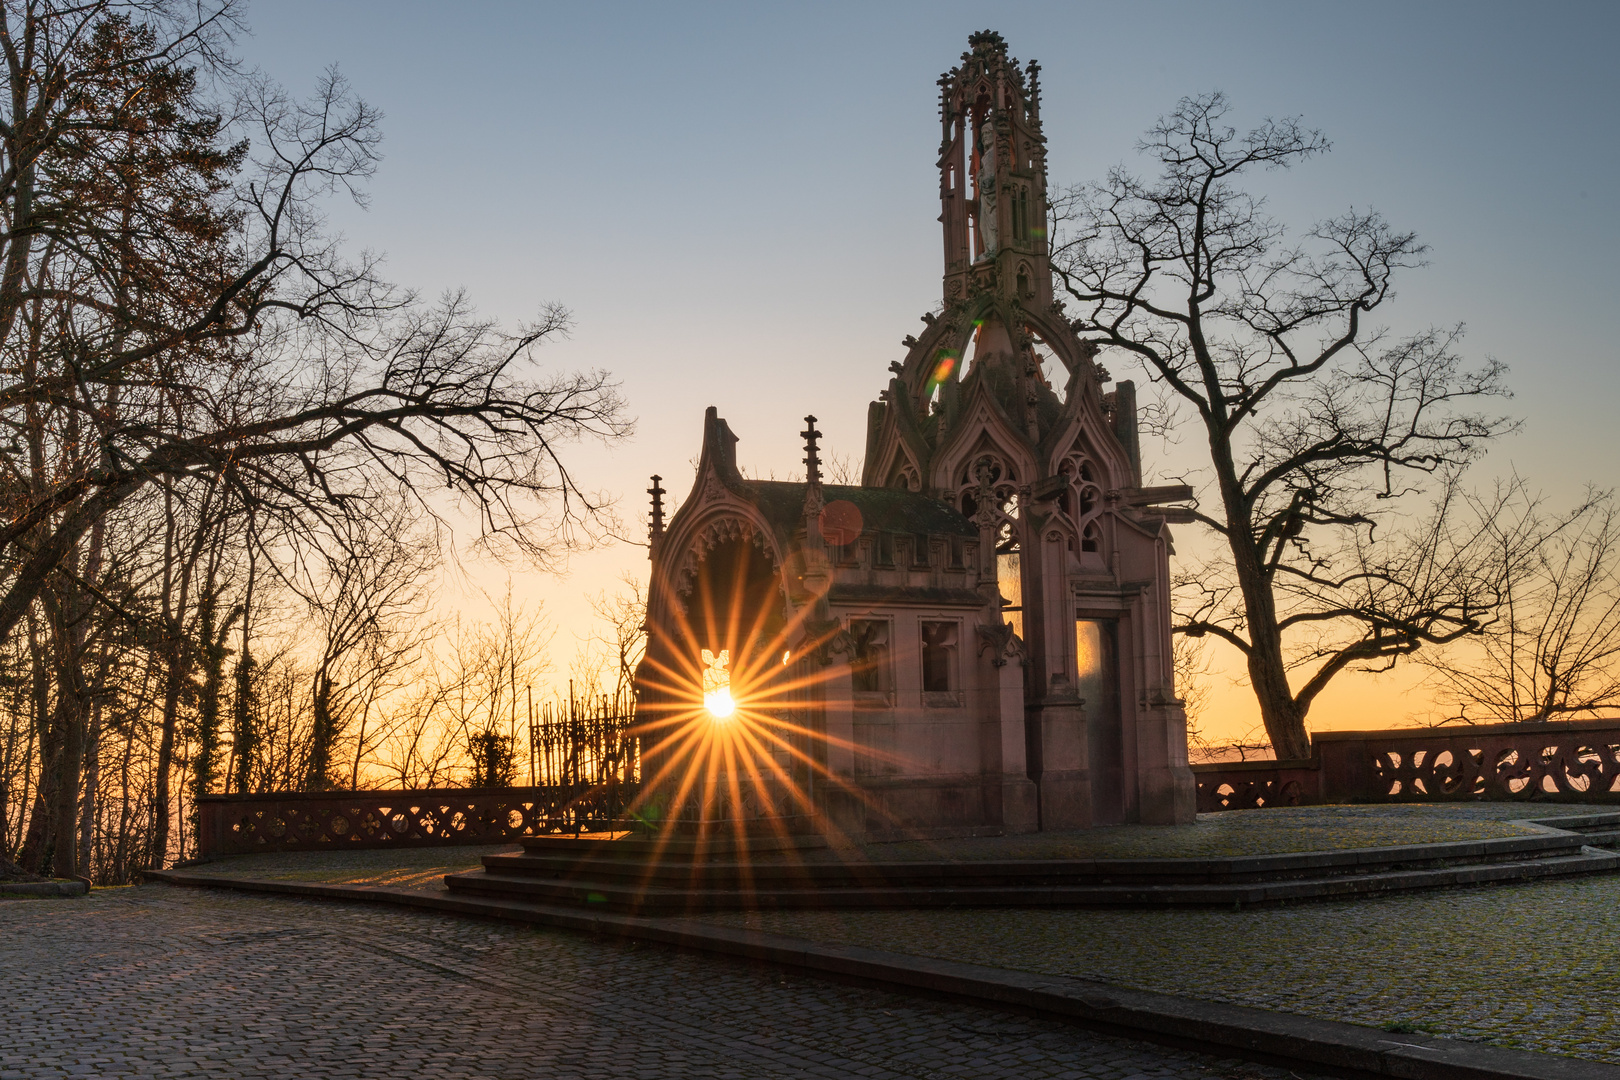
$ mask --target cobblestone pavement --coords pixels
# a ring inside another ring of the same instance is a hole
[[[703,921],[755,927],[772,933],[1042,973],[1095,978],[1138,988],[1376,1026],[1402,1024],[1436,1034],[1620,1065],[1620,874],[1481,888],[1432,890],[1373,899],[1248,909],[1112,910],[1064,909],[799,912],[709,915]]]
[[[4,971],[8,1013],[0,1029],[0,1080],[90,1076],[337,1078],[800,1077],[1092,1077],[1101,1080],[1288,1080],[1295,1073],[1093,1035],[1055,1023],[833,983],[719,959],[439,914],[149,885],[94,893],[84,900],[0,903],[0,971]]]

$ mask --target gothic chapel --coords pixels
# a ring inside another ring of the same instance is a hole
[[[1106,391],[1093,348],[1077,340],[1054,297],[1047,251],[1047,182],[1037,65],[1012,61],[999,33],[974,33],[959,66],[942,77],[940,183],[944,247],[943,310],[930,315],[870,410],[860,486],[822,483],[814,418],[807,418],[805,483],[746,480],[736,465],[736,435],[710,407],[694,487],[667,523],[654,477],[647,657],[638,672],[644,792],[669,818],[873,839],[1029,832],[1125,822],[1190,823],[1195,812],[1183,709],[1173,687],[1166,503],[1190,496],[1186,488],[1142,488],[1133,384],[1122,380]]]

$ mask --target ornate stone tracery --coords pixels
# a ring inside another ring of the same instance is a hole
[[[980,655],[989,654],[993,665],[998,668],[1006,666],[1011,661],[1023,661],[1027,655],[1023,640],[1015,631],[1011,624],[1002,623],[995,625],[981,625],[976,628],[980,645],[979,650]]]
[[[1059,510],[1079,541],[1080,551],[1102,554],[1102,531],[1098,522],[1107,505],[1104,490],[1098,480],[1101,470],[1091,458],[1078,449],[1068,454],[1059,465],[1058,473],[1069,480],[1058,500]]]
[[[1020,487],[1015,470],[998,454],[987,452],[976,456],[960,470],[956,487],[956,504],[964,516],[984,527],[989,527],[1000,533],[1016,529],[1019,516]]]
[[[755,522],[739,514],[724,514],[711,520],[695,533],[682,554],[675,573],[675,591],[684,598],[690,594],[701,563],[707,558],[708,554],[727,542],[740,540],[757,548],[768,558],[775,569],[780,567],[779,555]]]

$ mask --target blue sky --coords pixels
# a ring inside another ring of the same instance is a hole
[[[1296,113],[1333,140],[1334,153],[1292,173],[1261,178],[1276,214],[1299,227],[1352,206],[1373,206],[1432,245],[1429,268],[1408,274],[1388,318],[1398,329],[1468,323],[1467,352],[1507,361],[1524,430],[1488,459],[1480,478],[1515,467],[1555,494],[1615,483],[1620,219],[1615,210],[1620,132],[1620,6],[1609,4],[672,4],[406,3],[263,0],[250,6],[242,55],[300,94],[333,63],[385,114],[385,158],[368,212],[334,205],[332,219],[354,244],[387,253],[390,276],[429,294],[465,286],[486,314],[516,322],[553,300],[576,312],[575,335],[549,353],[555,364],[605,367],[621,378],[639,433],[628,445],[579,455],[589,480],[624,494],[627,518],[640,513],[649,472],[684,496],[705,405],[717,405],[740,436],[739,457],[755,470],[783,475],[798,467],[800,417],[813,411],[834,450],[859,456],[866,407],[939,291],[936,82],[978,28],[999,29],[1018,58],[1041,61],[1053,183],[1089,180],[1134,157],[1139,134],[1184,95],[1220,88],[1234,101],[1236,123]],[[641,553],[625,548],[580,559],[570,580],[533,585],[560,620],[583,612],[579,595],[644,564]]]

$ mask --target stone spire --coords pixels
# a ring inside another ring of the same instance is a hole
[[[838,623],[831,618],[827,595],[832,579],[828,547],[822,528],[822,516],[825,504],[820,465],[818,441],[823,435],[815,428],[816,416],[805,416],[806,428],[801,434],[805,441],[806,490],[803,512],[805,539],[803,546],[803,574],[801,580],[805,589],[814,599],[809,615],[804,621],[805,642],[814,644],[823,664],[830,661],[828,645],[838,630]]]
[[[799,434],[805,439],[806,490],[803,512],[805,521],[807,567],[817,569],[825,563],[826,551],[820,523],[821,514],[825,504],[817,440],[823,435],[815,427],[816,418],[812,415],[805,417],[807,428]]]
[[[945,250],[944,297],[948,305],[987,290],[1027,308],[1050,305],[1052,297],[1047,244],[1047,186],[1044,138],[1039,115],[1038,66],[1032,62],[1025,68],[1008,56],[1006,42],[997,32],[986,30],[971,35],[960,65],[940,78],[942,139],[939,162]]]
[[[660,486],[661,477],[655,474],[651,476],[652,486],[647,492],[652,498],[649,537],[650,541],[655,541],[664,534],[664,512],[662,498],[667,492]]]
[[[806,430],[800,433],[806,442],[806,456],[803,461],[807,468],[806,479],[809,486],[819,490],[822,482],[817,441],[822,435],[815,427],[816,417],[812,415],[804,417],[807,424]]]

